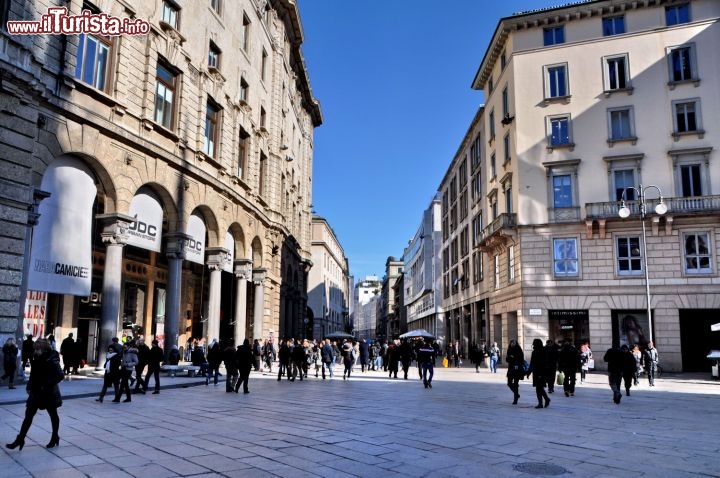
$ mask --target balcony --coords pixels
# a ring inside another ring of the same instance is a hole
[[[680,216],[690,216],[699,215],[716,214],[720,212],[720,195],[708,196],[680,197],[664,198],[664,202],[667,206],[668,210],[667,215]],[[619,200],[614,202],[586,203],[585,207],[586,211],[586,218],[591,220],[596,219],[615,219],[620,220],[618,213],[620,206]],[[627,201],[626,205],[631,210],[631,217],[639,217],[640,213],[640,205],[638,201]],[[660,202],[659,199],[646,199],[646,206],[650,216],[656,205]]]
[[[481,251],[490,252],[504,250],[510,242],[514,243],[516,234],[517,225],[516,214],[512,213],[502,213],[486,227],[480,233],[477,246]]]

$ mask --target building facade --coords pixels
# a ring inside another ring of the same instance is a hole
[[[714,127],[720,118],[720,104],[714,79],[720,71],[715,49],[720,39],[720,3],[706,0],[641,2],[595,0],[517,14],[500,20],[472,84],[485,93],[486,103],[474,121],[478,125],[465,142],[479,146],[480,182],[476,214],[485,219],[472,228],[473,253],[463,256],[461,240],[459,260],[454,262],[452,241],[449,252],[448,306],[461,303],[464,258],[480,252],[480,304],[484,300],[485,337],[506,347],[509,339],[517,337],[526,350],[534,338],[588,340],[596,351],[624,343],[644,343],[652,337],[668,370],[683,371],[707,370],[705,356],[720,340],[709,331],[720,310],[720,280],[718,274],[718,187],[720,176],[716,147],[720,134]],[[448,232],[452,232],[454,179],[446,176],[441,191],[449,204]],[[462,148],[451,168],[475,159],[470,148]],[[461,334],[483,336],[482,326],[465,332],[461,324]],[[623,204],[629,207],[624,219],[618,215]],[[461,322],[467,308],[458,313]]]
[[[385,274],[381,283],[379,302],[379,306],[375,333],[375,337],[379,339],[390,339],[399,334],[401,329],[401,324],[399,310],[403,305],[396,302],[397,294],[393,292],[399,277],[403,274],[403,263],[402,259],[399,260],[392,256],[389,256],[386,261],[385,268]]]
[[[307,274],[310,267],[310,212],[314,128],[323,123],[318,101],[313,97],[301,50],[303,35],[296,4],[288,0],[97,2],[67,1],[67,15],[103,15],[143,24],[148,31],[141,35],[10,35],[2,21],[2,72],[0,120],[6,130],[2,140],[2,225],[12,245],[2,257],[2,333],[55,334],[59,341],[72,331],[87,345],[87,361],[94,362],[113,336],[142,334],[160,339],[167,350],[192,338],[274,338],[280,335],[296,335],[305,327]],[[3,2],[2,20],[38,21],[54,3],[13,1]]]
[[[307,337],[322,338],[329,332],[345,331],[349,313],[349,278],[348,274],[349,264],[337,237],[325,218],[313,215],[312,222],[312,238],[311,247],[313,266],[309,273],[308,292],[308,305],[309,309],[308,326],[311,332]]]
[[[403,253],[403,304],[406,316],[406,327],[400,326],[401,333],[414,329],[424,329],[433,334],[443,344],[445,339],[444,315],[442,311],[441,285],[442,281],[441,271],[442,261],[442,219],[441,198],[439,194],[434,197],[429,206],[423,213],[421,224],[413,237],[409,242]]]
[[[378,307],[382,283],[377,276],[366,276],[365,279],[356,283],[354,290],[355,301],[352,328],[349,332],[353,334],[357,337],[374,338],[377,323]]]

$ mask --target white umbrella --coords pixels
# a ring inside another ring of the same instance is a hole
[[[398,337],[403,338],[435,338],[433,334],[430,333],[424,329],[415,329],[402,334]]]

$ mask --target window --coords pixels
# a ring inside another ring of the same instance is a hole
[[[640,245],[640,237],[635,236],[629,237],[617,237],[616,241],[617,271],[618,275],[637,275],[643,273],[642,258],[642,251]]]
[[[162,21],[176,30],[178,30],[179,22],[179,16],[180,8],[174,3],[168,0],[163,0],[162,10],[161,15],[161,21]]]
[[[681,186],[681,191],[682,197],[695,197],[703,195],[702,189],[701,164],[686,164],[680,166]]]
[[[566,115],[554,116],[548,117],[548,143],[550,147],[571,145],[570,117]]]
[[[475,139],[474,143],[471,146],[470,156],[471,158],[471,171],[473,171],[479,166],[481,161],[482,147],[482,141],[480,135],[478,134]]]
[[[543,34],[544,46],[548,46],[565,43],[564,26],[559,26],[555,27],[546,28],[543,30]]]
[[[220,57],[221,53],[220,49],[216,46],[214,42],[210,41],[209,45],[208,54],[208,67],[214,69],[218,70],[220,67]]]
[[[515,268],[516,264],[515,253],[515,246],[513,245],[508,248],[508,282],[512,284],[515,280]]]
[[[622,90],[630,88],[630,79],[628,65],[628,56],[627,54],[604,57],[603,59],[604,75],[604,87],[605,91]]]
[[[495,123],[494,110],[491,110],[488,116],[488,128],[490,137],[490,141],[494,140],[495,136]]]
[[[462,290],[468,288],[470,283],[468,275],[470,272],[470,262],[468,258],[462,262],[462,273],[459,278]]]
[[[510,184],[507,184],[504,190],[505,206],[505,212],[510,215],[513,211],[512,190]]]
[[[267,157],[261,150],[260,155],[259,167],[258,188],[258,194],[263,197],[266,193],[266,185],[267,163]]]
[[[506,53],[504,50],[501,54],[500,58],[501,70],[504,70],[507,64]]]
[[[555,277],[577,277],[579,274],[577,245],[577,238],[557,238],[553,240],[553,255],[554,273]]]
[[[482,195],[481,171],[479,168],[475,174],[474,172],[471,183],[471,198],[473,203],[479,199]]]
[[[511,158],[510,149],[510,137],[509,133],[504,136],[503,140],[504,150],[504,162],[505,164],[509,162],[510,162]]]
[[[603,18],[602,22],[603,32],[603,36],[608,36],[622,34],[626,32],[625,27],[625,20],[624,16],[616,16],[614,17]]]
[[[215,12],[220,13],[221,5],[221,0],[210,0],[211,7]]]
[[[462,257],[466,256],[469,252],[469,227],[466,225],[463,229],[460,234],[460,256]]]
[[[632,169],[619,169],[613,171],[613,178],[615,193],[615,200],[620,201],[624,199],[628,201],[632,201],[635,200],[635,171]]]
[[[608,109],[608,121],[609,137],[610,141],[614,141],[631,140],[635,139],[634,122],[634,118],[633,109],[630,107],[624,107],[620,108]]]
[[[503,117],[509,117],[510,112],[509,111],[509,103],[508,88],[507,85],[504,89],[503,87],[502,95],[502,99]]]
[[[481,235],[483,227],[482,212],[480,212],[473,218],[472,222],[473,246],[476,246],[479,242]]]
[[[700,126],[699,106],[699,101],[693,100],[682,100],[673,102],[675,134],[699,132],[703,129]]]
[[[690,13],[689,4],[685,4],[669,6],[665,6],[666,25],[671,26],[690,22]]]
[[[9,19],[9,11],[11,2],[7,1],[3,1],[0,7],[0,29],[7,31],[7,22]]]
[[[694,44],[689,44],[670,48],[668,51],[670,82],[697,81],[698,77]]]
[[[168,129],[173,129],[175,101],[175,93],[177,89],[177,76],[169,66],[159,62],[156,67],[156,85],[155,102],[154,121]]]
[[[250,135],[241,127],[239,127],[238,156],[238,160],[237,177],[243,179],[245,174],[247,161],[247,157],[249,152],[249,147]]]
[[[490,76],[488,80],[488,87],[489,93],[492,93],[494,89],[494,81],[492,76]]]
[[[490,178],[492,179],[496,178],[496,155],[494,151],[491,155],[490,162]]]
[[[262,52],[261,63],[261,79],[264,83],[265,82],[267,78],[267,63],[268,55],[265,49],[263,48]]]
[[[454,267],[451,271],[450,275],[451,283],[451,290],[452,294],[457,294],[459,290],[458,283],[459,285],[458,269]]]
[[[110,67],[112,44],[109,40],[102,37],[86,34],[79,34],[79,39],[75,77],[85,83],[90,85],[99,90],[106,92],[109,86]]]
[[[572,182],[572,178],[570,174],[562,174],[552,176],[553,194],[553,208],[568,208],[573,206]]]
[[[458,178],[459,186],[461,190],[466,186],[467,182],[467,160],[463,159],[458,169]]]
[[[246,104],[249,100],[249,85],[245,79],[241,77],[240,82],[240,100],[246,102]]]
[[[443,272],[446,272],[445,273],[449,271],[449,252],[448,248],[445,248],[442,253],[443,267]]]
[[[495,255],[497,256],[494,256],[494,287],[497,289],[501,288],[500,287],[500,265],[499,256]]]
[[[242,48],[246,53],[249,52],[250,36],[250,25],[251,23],[247,15],[243,14],[242,38]]]
[[[260,120],[259,124],[261,128],[266,128],[266,123],[267,115],[265,110],[264,107],[261,107],[260,110]]]
[[[685,256],[685,272],[689,274],[704,274],[712,272],[709,235],[706,231],[702,233],[683,233]]]
[[[472,257],[473,263],[473,283],[477,283],[483,280],[482,263],[482,259],[483,253],[474,252]]]
[[[456,236],[451,242],[450,248],[451,254],[451,263],[453,266],[457,264],[459,255],[458,244],[458,239]]]
[[[497,219],[498,215],[498,208],[497,199],[496,195],[489,199],[490,205],[490,209],[492,220],[493,220]]]
[[[561,65],[555,65],[545,66],[545,99],[556,98],[560,98],[568,96],[567,67],[566,63]]]
[[[464,220],[468,215],[468,197],[467,192],[465,189],[460,195],[459,203],[460,205],[460,220]]]
[[[210,157],[215,157],[216,153],[216,146],[219,134],[219,129],[220,107],[210,100],[209,99],[206,106],[205,131],[203,152]]]

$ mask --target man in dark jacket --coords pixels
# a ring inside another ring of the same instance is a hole
[[[559,368],[563,373],[565,377],[563,383],[563,387],[566,397],[574,396],[576,380],[576,375],[581,365],[580,358],[580,354],[576,347],[574,347],[569,339],[566,339],[558,356],[558,362]]]
[[[150,350],[147,374],[144,381],[144,386],[143,395],[148,388],[150,375],[153,375],[155,380],[155,386],[153,394],[159,394],[160,386],[160,378],[159,380],[161,366],[164,359],[164,353],[163,349],[159,347],[159,343],[157,339],[152,341],[152,346]]]
[[[557,368],[559,352],[557,347],[553,340],[547,339],[545,347],[545,370],[543,376],[546,380],[546,384],[548,389],[548,393],[554,393],[554,387]]]
[[[432,380],[434,372],[435,351],[431,345],[429,339],[420,345],[417,351],[417,360],[422,368],[422,377],[425,388],[432,388]]]
[[[62,341],[60,349],[60,355],[62,355],[63,365],[63,371],[66,376],[70,374],[72,366],[74,362],[75,348],[75,342],[73,338],[73,333],[69,333],[67,337]]]
[[[369,345],[365,339],[361,339],[359,343],[359,352],[360,356],[361,372],[364,372],[369,369]]]
[[[134,393],[142,393],[144,392],[142,379],[144,370],[148,364],[150,357],[150,349],[144,341],[144,337],[140,337],[136,343],[138,362],[135,368],[136,374],[135,373],[136,380],[134,389]]]
[[[239,372],[239,378],[235,386],[234,390],[237,394],[242,383],[243,386],[243,390],[245,394],[249,393],[248,385],[250,373],[252,369],[254,361],[254,357],[250,345],[249,339],[246,338],[241,346],[238,346],[236,353],[236,360]]]
[[[333,366],[335,355],[331,343],[330,339],[325,339],[324,345],[322,347],[320,353],[321,353],[322,371],[322,377],[325,381],[327,375],[325,374],[326,368],[329,372],[329,376],[332,380],[333,376]]]
[[[33,356],[34,352],[34,347],[33,336],[28,333],[26,338],[22,344],[22,364],[23,370],[31,360]]]
[[[213,339],[210,345],[207,356],[207,360],[209,368],[209,372],[206,376],[206,385],[208,385],[211,377],[214,375],[214,385],[217,385],[219,380],[219,368],[222,361],[222,353],[220,345],[217,339]]]
[[[304,372],[303,370],[303,366],[306,362],[307,358],[305,349],[302,343],[298,340],[296,340],[291,352],[292,371],[291,375],[292,375],[291,381],[294,381],[299,372],[299,377],[302,382],[303,379]]]
[[[255,372],[261,371],[262,346],[261,345],[259,339],[254,339],[252,347],[253,358],[254,360],[253,365]]]
[[[226,382],[226,392],[230,392],[234,391],[235,382],[238,378],[238,369],[236,351],[233,339],[229,339],[227,345],[223,351],[223,358],[227,375]]]
[[[623,354],[621,350],[616,347],[612,347],[605,352],[604,360],[608,365],[608,378],[610,387],[613,392],[613,400],[615,404],[619,404],[621,400],[622,394],[620,390],[623,370]]]
[[[278,355],[279,362],[278,371],[278,376],[277,380],[280,381],[284,372],[289,380],[291,379],[290,364],[290,348],[287,340],[282,340],[279,350]]]

